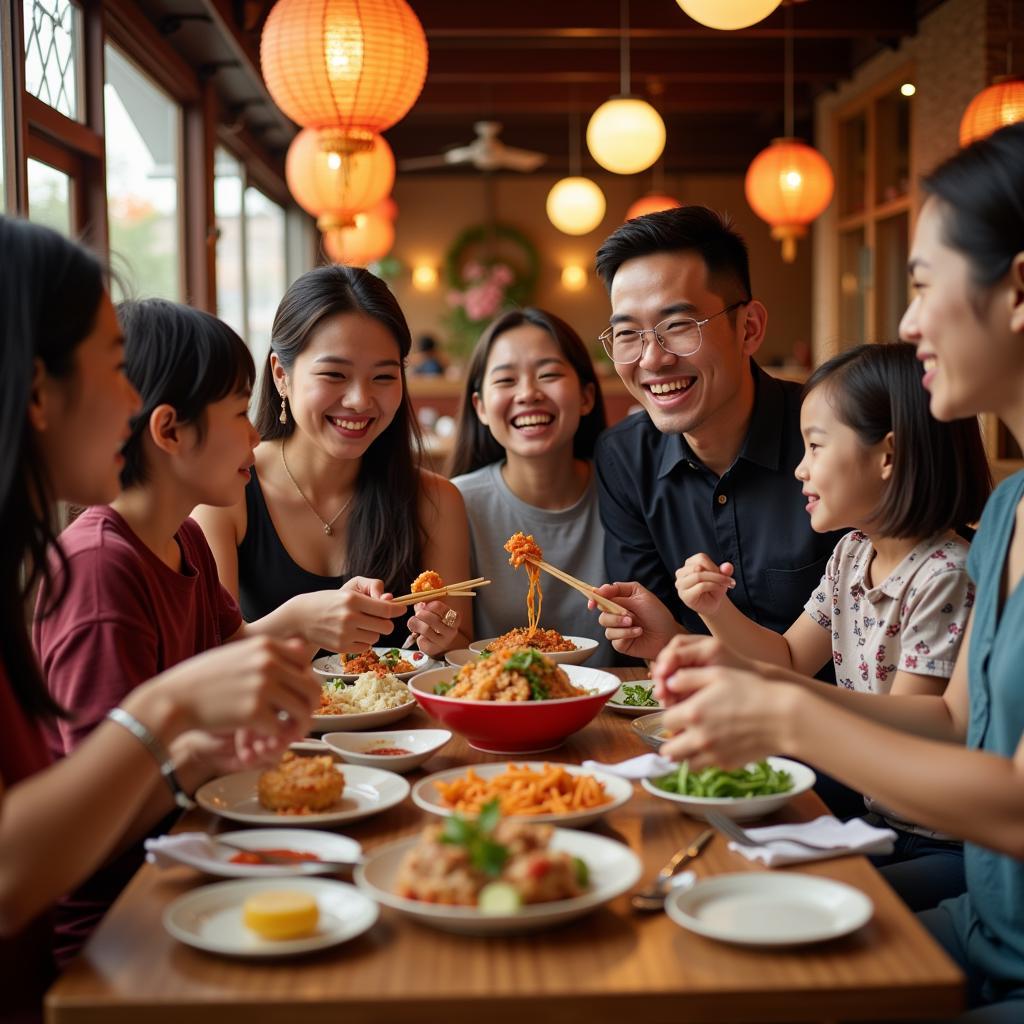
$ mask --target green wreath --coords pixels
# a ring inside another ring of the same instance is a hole
[[[446,283],[449,288],[449,301],[453,306],[448,317],[451,347],[456,353],[465,354],[470,351],[485,326],[496,316],[507,309],[527,305],[532,299],[540,272],[540,258],[536,247],[521,231],[507,224],[496,223],[470,227],[459,234],[446,253],[444,266]],[[491,282],[488,294],[492,300],[485,303],[474,302],[472,292],[488,282],[496,273],[501,279],[500,285]],[[495,298],[496,290],[500,287],[501,295]]]

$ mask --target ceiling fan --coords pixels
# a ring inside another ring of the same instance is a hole
[[[545,154],[505,145],[498,136],[502,127],[501,123],[493,121],[478,121],[473,125],[478,136],[468,145],[451,148],[440,154],[433,156],[411,158],[399,161],[399,171],[412,171],[449,166],[470,165],[481,171],[510,170],[521,172],[530,172],[541,166],[547,158]]]

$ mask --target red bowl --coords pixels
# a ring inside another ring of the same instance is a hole
[[[571,682],[592,692],[584,696],[540,701],[502,702],[465,700],[438,695],[433,692],[437,682],[451,682],[458,670],[448,667],[430,670],[418,674],[408,681],[411,692],[427,713],[453,731],[463,735],[474,748],[490,753],[517,754],[536,753],[553,749],[593,719],[618,688],[620,680],[610,673],[577,665],[561,665]]]

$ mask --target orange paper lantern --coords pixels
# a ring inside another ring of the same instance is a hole
[[[796,250],[796,240],[806,235],[807,226],[825,210],[831,200],[834,189],[833,173],[827,161],[817,150],[794,138],[780,138],[756,156],[747,171],[745,182],[745,193],[748,202],[756,214],[772,226],[772,237],[782,242],[783,261],[794,262]]]
[[[335,228],[327,231],[323,234],[324,249],[332,261],[352,266],[365,266],[388,255],[394,243],[395,237],[394,225],[390,219],[378,212],[364,212],[356,215],[354,225],[350,227]]]
[[[962,147],[986,137],[1000,128],[1024,120],[1024,80],[1018,77],[1004,76],[996,79],[994,83],[975,96],[968,105],[960,123],[959,140]]]
[[[370,151],[340,154],[325,151],[318,130],[304,129],[293,140],[287,153],[285,170],[288,187],[296,201],[304,210],[318,219],[320,231],[352,225],[354,214],[368,209],[386,198],[393,187],[395,176],[395,161],[390,147],[382,137],[374,135]]]
[[[278,0],[264,23],[260,47],[262,71],[271,96],[285,114],[304,127],[331,129],[326,141],[338,153],[368,148],[373,137],[396,123],[407,113],[423,88],[427,66],[427,42],[422,26],[406,0]]]
[[[680,207],[681,205],[677,200],[667,195],[651,194],[636,200],[627,210],[625,219],[629,220],[649,214],[663,211]]]

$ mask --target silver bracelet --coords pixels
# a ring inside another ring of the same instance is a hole
[[[170,790],[176,805],[185,810],[193,809],[196,805],[181,786],[175,772],[173,761],[165,747],[153,734],[148,727],[128,712],[118,706],[109,711],[106,717],[124,728],[137,738],[153,757],[157,764],[163,778]]]

